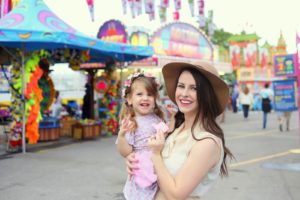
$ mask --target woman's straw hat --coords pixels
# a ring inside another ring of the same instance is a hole
[[[204,62],[198,62],[194,64],[187,63],[181,62],[173,62],[167,64],[163,66],[162,71],[168,96],[175,104],[175,92],[177,84],[178,79],[181,71],[184,68],[190,67],[195,69],[201,72],[210,82],[214,90],[218,100],[220,110],[218,111],[218,115],[222,113],[226,107],[229,101],[229,89],[226,83],[220,78],[216,69],[214,66],[208,63]]]

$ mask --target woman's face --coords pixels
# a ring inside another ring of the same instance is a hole
[[[189,71],[183,71],[179,77],[175,93],[175,99],[178,106],[179,110],[187,116],[188,115],[192,115],[192,116],[196,115],[196,114],[198,110],[197,91],[196,83],[193,76],[192,75]]]

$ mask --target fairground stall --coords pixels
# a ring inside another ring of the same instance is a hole
[[[11,113],[13,118],[9,140],[14,141],[18,141],[18,144],[22,144],[22,152],[26,153],[26,141],[30,144],[35,144],[41,139],[39,125],[42,120],[41,104],[44,110],[53,99],[53,91],[52,84],[47,75],[49,72],[48,64],[60,62],[70,63],[70,66],[77,66],[81,63],[94,62],[110,63],[116,61],[120,62],[138,60],[152,55],[152,49],[148,47],[133,47],[130,45],[107,42],[87,36],[79,32],[61,20],[40,0],[23,0],[18,6],[0,20],[0,35],[1,53],[5,55],[1,61],[1,65],[10,64],[10,71],[12,76],[10,82],[12,96],[11,105]],[[46,139],[57,139],[59,124],[52,120],[44,123],[44,128],[49,130],[46,133],[52,135]],[[39,83],[40,78],[45,76],[43,83]],[[44,91],[40,88],[39,84],[43,85]],[[47,123],[51,123],[49,128]]]

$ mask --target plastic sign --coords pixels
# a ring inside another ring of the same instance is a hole
[[[97,39],[98,37],[99,39],[111,42],[126,43],[127,43],[127,33],[124,26],[120,21],[114,20],[110,20],[106,22],[101,26],[99,31],[97,35]]]
[[[295,54],[285,54],[287,55],[282,55],[274,56],[274,75],[277,76],[296,76],[296,58]]]
[[[274,110],[277,111],[292,111],[297,110],[298,105],[296,104],[298,103],[297,100],[296,96],[297,94],[297,84],[296,79],[289,79],[287,80],[283,80],[275,81],[273,82],[274,96],[274,106],[275,106]]]

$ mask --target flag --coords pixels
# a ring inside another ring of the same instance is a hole
[[[159,10],[159,15],[161,23],[167,22],[166,21],[166,8],[164,7],[160,7]]]
[[[174,4],[176,4],[174,6],[176,11],[180,10],[181,8],[181,0],[174,0]]]
[[[191,16],[194,17],[194,0],[188,0],[189,8],[190,8]]]
[[[206,19],[205,21],[204,8],[204,0],[199,0],[198,3],[198,12],[199,24],[200,28],[201,28],[205,27],[205,23]]]
[[[298,33],[296,33],[296,47],[300,42],[300,35],[299,37]]]
[[[94,21],[94,4],[93,0],[87,0],[87,2],[88,6],[92,21]]]
[[[179,11],[174,11],[173,14],[173,19],[174,21],[178,21],[180,18],[180,16]]]
[[[123,15],[126,15],[127,13],[127,0],[120,0],[122,1]]]

